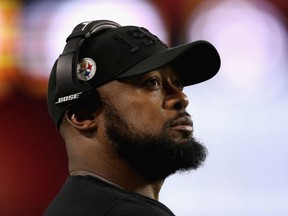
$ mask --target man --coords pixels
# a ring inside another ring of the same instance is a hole
[[[62,189],[46,210],[45,215],[81,215],[130,216],[174,215],[169,209],[158,201],[158,195],[165,178],[178,171],[185,171],[198,168],[204,161],[206,156],[206,150],[204,146],[193,138],[193,126],[191,118],[187,112],[188,98],[183,92],[183,87],[205,81],[211,78],[218,72],[220,65],[220,59],[217,51],[211,44],[205,41],[199,41],[173,48],[169,48],[154,35],[144,28],[133,26],[121,26],[113,21],[101,20],[100,21],[86,22],[79,24],[68,38],[66,47],[54,65],[50,76],[48,88],[48,105],[50,114],[66,145],[69,161],[69,169],[70,175]]]

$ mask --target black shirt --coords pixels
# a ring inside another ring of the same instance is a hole
[[[108,184],[90,176],[70,176],[59,193],[48,207],[45,212],[44,216],[175,216],[166,206],[159,202],[139,194],[130,192],[125,190]]]

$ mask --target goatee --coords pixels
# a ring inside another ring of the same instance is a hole
[[[206,158],[208,151],[203,145],[188,134],[183,134],[183,139],[176,141],[170,138],[169,131],[170,126],[174,120],[184,115],[189,115],[186,113],[182,113],[174,119],[172,119],[163,126],[161,135],[153,135],[149,132],[141,133],[137,132],[135,128],[130,128],[128,123],[120,116],[115,108],[110,104],[106,104],[104,112],[106,123],[106,134],[107,136],[115,147],[115,150],[119,157],[126,161],[138,174],[150,181],[155,182],[164,179],[178,171],[182,172],[196,169],[202,165]]]

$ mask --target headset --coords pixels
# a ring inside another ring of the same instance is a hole
[[[66,40],[66,45],[63,52],[59,57],[57,61],[56,72],[56,92],[54,100],[55,105],[59,107],[67,107],[75,103],[75,101],[86,97],[96,90],[87,82],[82,82],[77,79],[77,66],[78,56],[80,48],[84,41],[92,36],[92,35],[104,30],[114,28],[121,27],[121,25],[115,22],[108,20],[96,20],[98,21],[84,22],[77,25],[73,30]]]

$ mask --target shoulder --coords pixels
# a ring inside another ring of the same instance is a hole
[[[92,215],[119,216],[123,215],[128,216],[148,216],[159,215],[168,216],[173,214],[167,207],[156,201],[121,189],[116,188],[91,177],[76,176],[72,177],[69,177],[59,193],[51,203],[44,214],[46,216],[61,216],[67,215],[74,216],[78,215],[85,216]]]

